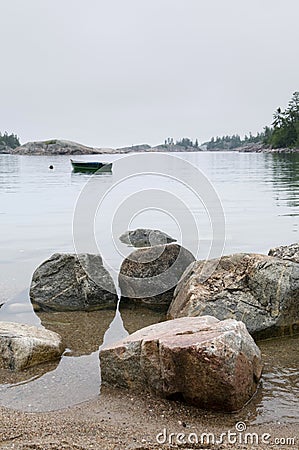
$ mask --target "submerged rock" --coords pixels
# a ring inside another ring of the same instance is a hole
[[[121,291],[121,306],[126,305],[132,305],[136,304],[146,306],[155,310],[166,310],[172,300],[174,289],[188,265],[195,260],[194,256],[186,249],[176,244],[171,244],[167,245],[162,245],[136,250],[129,255],[122,263],[119,276],[119,284]]]
[[[176,242],[176,239],[174,239],[167,234],[159,230],[147,229],[142,229],[140,228],[132,231],[127,231],[120,236],[119,239],[124,244],[135,247],[150,247],[156,245],[162,245],[174,242]]]
[[[246,329],[244,323],[233,320],[220,321],[213,317],[206,316],[202,317],[183,318],[160,323],[142,329],[115,344],[103,348],[100,352],[101,374],[103,383],[126,388],[143,390],[146,386],[159,395],[171,399],[179,399],[202,408],[229,412],[239,410],[255,393],[262,370],[261,353]]]
[[[115,287],[112,279],[110,275],[103,265],[101,256],[89,254],[64,254],[56,253],[38,267],[33,275],[30,290],[30,296],[34,309],[47,310],[65,311],[86,310],[84,311],[110,308],[115,308],[118,300]]]
[[[270,249],[268,255],[271,256],[277,257],[281,259],[288,260],[298,263],[299,263],[299,243],[295,243],[290,245],[284,246],[282,246]]]
[[[6,322],[0,322],[0,369],[19,370],[59,358],[63,352],[65,347],[63,345],[60,336],[56,333],[45,329],[18,323]]]
[[[229,256],[224,256],[219,260],[219,264],[215,265],[215,260],[204,262],[196,262],[192,264],[175,290],[174,297],[168,311],[168,319],[186,316],[193,316],[212,315],[221,320],[231,318],[244,321],[249,332],[258,339],[299,332],[299,265],[293,262],[258,254],[236,254]],[[209,268],[209,264],[217,267],[209,278],[205,279],[204,274]]]

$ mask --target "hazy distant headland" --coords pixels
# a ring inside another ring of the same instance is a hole
[[[99,148],[86,146],[72,141],[57,139],[42,141],[31,142],[21,145],[17,134],[0,133],[0,153],[31,155],[80,155],[103,154],[118,154],[136,152],[189,152],[214,151],[263,152],[299,152],[299,92],[294,92],[287,108],[283,111],[280,107],[274,112],[272,125],[264,127],[263,131],[254,135],[250,133],[243,138],[236,134],[230,136],[212,137],[210,141],[199,144],[198,138],[194,141],[187,137],[181,139],[176,141],[172,138],[167,138],[162,144],[155,146],[151,146],[147,144],[141,144],[118,148]]]
[[[65,140],[53,139],[52,140],[31,142],[12,148],[6,145],[0,145],[0,153],[4,153],[18,155],[74,155],[109,154],[124,154],[134,152],[178,152],[199,151],[203,149],[189,145],[183,145],[171,143],[167,143],[156,146],[153,147],[147,144],[134,145],[120,148],[99,148],[86,146],[75,142]]]
[[[86,146],[75,142],[64,140],[55,139],[46,141],[29,142],[23,145],[13,148],[0,144],[0,154],[48,156],[59,155],[88,155],[111,154],[123,154],[140,152],[192,152],[217,151],[221,152],[225,151],[248,152],[262,153],[267,152],[299,152],[299,148],[272,148],[260,141],[254,142],[247,142],[241,141],[239,146],[235,146],[231,137],[218,138],[200,146],[189,145],[185,145],[174,143],[165,143],[153,147],[147,144],[134,145],[120,148],[99,148]]]

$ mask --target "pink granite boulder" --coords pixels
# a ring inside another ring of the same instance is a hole
[[[160,323],[147,327],[136,332],[119,342],[103,348],[100,353],[102,383],[128,388],[141,390],[146,387],[163,397],[170,399],[178,399],[205,409],[219,410],[229,412],[239,410],[248,402],[255,392],[262,372],[261,352],[248,332],[244,323],[231,319],[221,321],[211,316],[181,318]]]

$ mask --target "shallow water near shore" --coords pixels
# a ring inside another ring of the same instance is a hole
[[[90,312],[40,312],[36,316],[34,312],[28,313],[31,303],[25,290],[18,297],[18,309],[20,315],[23,307],[27,322],[45,327],[60,334],[68,347],[61,360],[30,368],[22,372],[14,373],[7,371],[0,371],[0,405],[23,411],[42,412],[65,408],[99,396],[101,391],[99,352],[101,345],[116,341],[137,330],[166,319],[164,315],[140,308],[111,311],[107,310]],[[297,423],[299,415],[299,335],[259,342],[264,364],[263,376],[258,390],[253,399],[239,412],[234,414],[236,420],[243,420],[249,424],[282,423]],[[10,301],[3,312],[3,320],[9,320]]]
[[[46,411],[64,408],[97,397],[100,392],[100,369],[98,351],[103,342],[112,342],[143,327],[164,319],[163,315],[143,310],[106,311],[61,313],[34,313],[28,295],[28,289],[33,270],[54,252],[74,251],[72,236],[72,215],[81,190],[89,179],[88,175],[72,174],[68,157],[35,157],[0,155],[0,237],[1,257],[0,290],[0,320],[27,323],[48,328],[62,335],[68,348],[61,360],[30,369],[18,374],[12,374],[5,371],[0,372],[0,405],[26,411]],[[298,241],[299,191],[299,155],[238,154],[228,153],[201,153],[178,155],[201,168],[217,189],[226,217],[226,254],[243,251],[267,253],[270,247]],[[260,389],[252,400],[236,417],[256,424],[272,422],[290,423],[299,421],[299,336],[260,342],[265,367]],[[133,227],[141,226],[161,229],[179,240],[175,224],[163,216],[145,215],[136,218]],[[108,262],[118,268],[122,257],[117,253],[109,253],[108,247],[102,250],[108,254]],[[201,223],[202,217],[202,208],[190,198],[190,208]],[[202,245],[209,243],[210,235],[203,219],[201,233]],[[97,182],[109,186],[113,184],[113,175],[100,177]],[[97,155],[96,160],[117,160],[121,155]],[[50,164],[54,164],[54,172],[47,169]],[[168,179],[164,188],[173,186]],[[87,161],[95,157],[79,157]],[[193,245],[190,238],[187,244]]]

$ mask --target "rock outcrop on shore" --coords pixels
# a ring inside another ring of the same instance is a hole
[[[162,245],[174,242],[177,240],[167,234],[159,230],[151,229],[146,229],[140,228],[133,230],[129,230],[123,233],[119,238],[120,241],[126,245],[138,248],[139,247],[150,247],[156,245]]]
[[[6,145],[2,144],[0,144],[0,154],[9,154],[13,152],[13,149],[10,147]]]
[[[139,144],[125,147],[115,148],[105,148],[91,147],[67,140],[57,139],[49,139],[51,140],[29,142],[14,149],[12,149],[6,146],[0,146],[0,153],[6,153],[18,155],[35,155],[39,156],[43,155],[47,156],[56,155],[80,155],[103,154],[124,154],[137,152],[196,152],[207,151],[206,145],[197,147],[193,146],[186,146],[174,144],[161,144],[153,147],[147,144]],[[240,147],[231,149],[214,148],[210,151],[231,151],[240,152],[263,153],[289,153],[298,152],[299,149],[282,148],[280,149],[273,149],[261,143],[251,143],[253,144],[244,145]]]
[[[260,339],[299,332],[299,264],[264,255],[252,254],[236,254],[222,257],[211,276],[207,280],[204,275],[210,264],[215,265],[215,260],[204,262],[198,261],[192,264],[184,274],[174,293],[174,298],[169,308],[167,316],[171,319],[186,316],[193,316],[212,315],[221,320],[231,318],[244,321],[249,332],[256,338]]]
[[[100,255],[85,254],[66,254],[56,253],[38,267],[35,271],[32,278],[30,290],[30,296],[34,309],[38,310],[71,311],[79,310],[86,311],[104,309],[115,308],[118,299],[113,281],[110,275],[103,265],[102,259]]]
[[[103,383],[126,388],[143,390],[146,386],[158,395],[170,399],[182,400],[201,408],[230,412],[241,409],[250,399],[256,390],[262,371],[261,353],[246,329],[244,323],[233,320],[220,321],[213,317],[205,316],[196,318],[182,318],[157,324],[141,329],[119,342],[104,348],[100,351],[101,375]]]
[[[126,147],[116,148],[100,148],[87,146],[71,141],[59,139],[51,139],[44,141],[35,141],[26,143],[14,149],[0,149],[0,153],[6,153],[15,154],[44,156],[59,155],[78,155],[101,154],[124,154],[138,152],[188,152],[201,151],[201,148],[189,147],[184,146],[163,144],[153,147],[147,144],[139,144]]]
[[[103,149],[90,147],[74,142],[65,140],[53,139],[52,140],[44,141],[29,142],[14,149],[9,153],[15,154],[44,156],[59,155],[87,155],[91,154],[112,153],[112,149]]]
[[[125,147],[118,148],[113,151],[116,153],[121,153],[138,152],[143,152],[150,151],[152,147],[150,145],[146,144],[136,144],[138,145],[134,145]]]
[[[291,148],[273,148],[268,145],[266,145],[262,143],[254,143],[245,145],[233,149],[231,150],[243,153],[295,153],[299,151],[299,149]]]
[[[0,369],[8,369],[18,371],[39,364],[59,358],[62,354],[65,348],[61,341],[61,337],[56,333],[45,329],[18,323],[6,322],[0,322]]]
[[[119,285],[121,292],[121,306],[127,306],[138,305],[147,307],[157,311],[166,310],[172,301],[174,289],[186,268],[195,260],[194,256],[186,249],[177,244],[168,244],[166,245],[158,245],[146,248],[141,248],[132,252],[123,262],[120,269],[119,278]]]
[[[44,141],[35,141],[26,143],[14,149],[4,146],[0,146],[0,153],[27,155],[45,156],[58,155],[81,155],[104,154],[122,154],[138,152],[172,152],[197,151],[200,149],[182,147],[177,145],[161,145],[153,147],[147,144],[134,145],[127,147],[115,148],[100,148],[83,145],[72,141],[59,139],[51,139]]]

